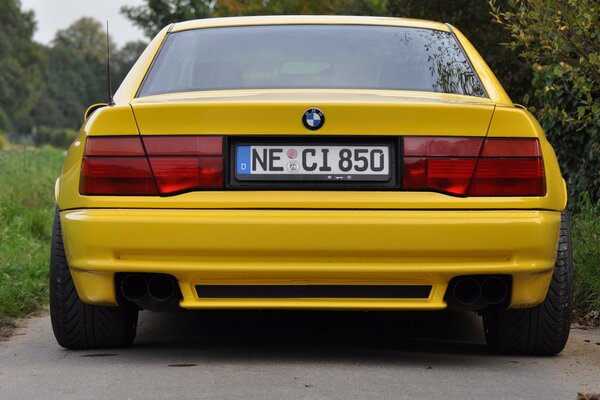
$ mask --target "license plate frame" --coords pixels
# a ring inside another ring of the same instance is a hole
[[[278,136],[263,136],[259,137],[229,137],[227,146],[228,152],[228,187],[232,189],[259,190],[389,190],[397,189],[400,164],[397,159],[401,143],[400,136],[342,136],[336,137]],[[236,149],[241,146],[272,146],[279,147],[294,146],[298,147],[305,146],[330,146],[387,147],[389,156],[387,173],[384,177],[380,175],[374,176],[365,175],[351,179],[325,179],[313,176],[295,175],[289,174],[278,176],[274,179],[273,175],[254,175],[250,177],[239,175],[236,167],[237,153]]]

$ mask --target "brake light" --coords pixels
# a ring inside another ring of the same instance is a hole
[[[538,139],[502,139],[419,137],[404,137],[403,187],[407,189],[426,190],[433,190],[461,196],[541,196],[545,194],[545,175]]]
[[[139,136],[122,136],[118,137],[91,137],[87,140],[81,172],[80,193],[86,195],[165,195],[197,189],[223,187],[223,141],[221,136],[157,136],[140,138]]]

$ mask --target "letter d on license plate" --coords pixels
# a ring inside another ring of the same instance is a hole
[[[278,181],[387,181],[391,178],[390,167],[390,149],[388,145],[284,145],[236,145],[235,150],[235,174],[237,180]]]

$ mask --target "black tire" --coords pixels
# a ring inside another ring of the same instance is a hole
[[[560,353],[565,347],[569,334],[571,322],[573,297],[573,267],[571,233],[568,213],[562,212],[558,252],[552,279],[547,295],[543,303],[533,308],[516,310],[492,309],[484,312],[483,318],[486,340],[489,347],[498,353],[511,354],[536,355],[551,356]]]
[[[138,310],[132,307],[114,307],[89,305],[82,302],[79,298],[70,273],[64,250],[60,220],[58,210],[55,214],[52,236],[50,268],[50,310],[52,326],[55,338],[60,346],[69,349],[94,349],[123,347],[130,346],[135,338],[138,314]]]

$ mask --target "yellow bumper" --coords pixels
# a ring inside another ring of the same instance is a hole
[[[148,272],[167,273],[177,277],[183,296],[180,305],[185,308],[290,308],[317,309],[442,309],[447,306],[443,298],[450,279],[455,276],[469,274],[510,274],[513,278],[511,307],[526,307],[538,304],[545,298],[555,259],[560,219],[560,212],[523,210],[491,211],[448,211],[296,210],[209,210],[87,209],[60,212],[67,257],[80,299],[91,304],[116,305],[114,272]],[[431,285],[432,289],[427,299],[234,299],[199,298],[194,285]]]

